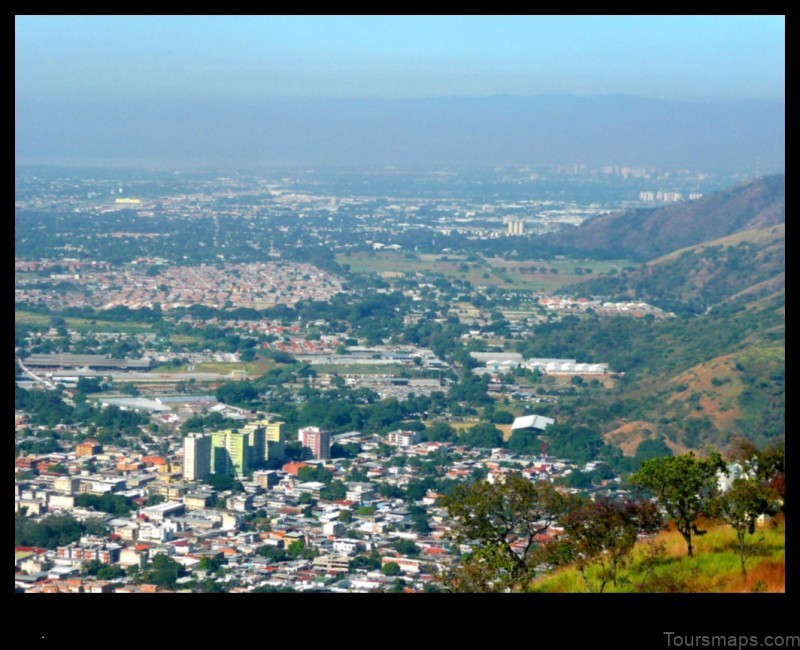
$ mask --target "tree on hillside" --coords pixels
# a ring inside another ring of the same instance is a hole
[[[716,490],[718,472],[725,472],[725,466],[720,455],[715,452],[705,459],[697,458],[691,453],[685,455],[651,459],[644,462],[639,470],[630,476],[629,480],[632,485],[649,490],[655,497],[686,542],[689,557],[693,556],[692,534],[701,535],[706,532],[698,529],[697,524],[701,517],[713,514],[713,500]]]
[[[590,568],[595,567],[594,576],[598,583],[598,592],[603,592],[608,583],[617,584],[618,571],[625,563],[631,554],[639,533],[654,533],[662,527],[662,518],[655,505],[649,501],[617,501],[609,499],[599,499],[595,501],[581,500],[560,520],[565,532],[556,543],[560,545],[561,557],[570,561],[576,565],[589,591],[593,591],[589,573]]]
[[[773,514],[777,509],[779,497],[776,491],[768,485],[756,479],[737,478],[730,489],[720,496],[717,503],[719,516],[735,530],[738,542],[743,581],[747,578],[746,565],[746,559],[754,550],[746,544],[747,536],[755,534],[756,522],[761,514]]]
[[[452,582],[456,591],[502,591],[520,586],[531,577],[533,569],[531,558],[537,536],[543,533],[561,516],[566,512],[569,499],[556,490],[552,484],[541,482],[535,483],[519,474],[508,474],[503,482],[489,483],[485,481],[476,481],[470,484],[460,484],[442,500],[452,520],[451,536],[457,544],[470,544],[476,549],[456,573]],[[472,576],[481,573],[480,589],[475,589],[476,583]]]
[[[734,442],[734,449],[731,459],[741,464],[746,474],[774,491],[779,500],[780,511],[785,511],[785,445],[781,442],[770,446],[764,449],[759,449],[751,442],[745,439],[739,439]]]

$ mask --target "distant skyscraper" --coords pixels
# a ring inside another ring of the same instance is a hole
[[[524,235],[524,221],[517,219],[511,219],[508,223],[508,227],[507,236],[520,236]]]
[[[311,452],[314,459],[330,459],[331,438],[331,434],[328,432],[321,431],[319,427],[305,427],[298,430],[298,437],[302,447],[308,448]]]
[[[187,480],[202,480],[208,476],[211,472],[211,447],[212,443],[211,436],[206,434],[189,434],[184,438],[183,445],[184,449],[183,464],[183,477]]]

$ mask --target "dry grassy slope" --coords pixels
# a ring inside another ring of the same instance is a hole
[[[724,433],[734,433],[736,419],[742,416],[738,404],[738,399],[745,386],[734,368],[740,354],[729,354],[698,365],[675,377],[671,382],[677,388],[685,386],[684,390],[673,393],[667,398],[666,403],[671,406],[681,402],[687,403],[693,395],[700,394],[699,404],[703,407],[701,413],[711,417],[715,427]],[[718,383],[711,383],[714,379]]]
[[[701,293],[706,286],[713,281],[718,282],[722,279],[729,281],[726,275],[743,273],[738,269],[732,269],[726,263],[719,264],[712,260],[702,260],[702,252],[713,247],[731,248],[746,243],[757,247],[748,263],[747,274],[755,278],[765,275],[772,276],[755,282],[748,286],[743,277],[737,279],[737,284],[743,288],[728,296],[723,302],[729,301],[737,296],[767,289],[774,291],[784,288],[785,274],[783,267],[785,256],[785,223],[767,228],[744,231],[677,251],[647,263],[654,273],[660,264],[667,268],[687,252],[691,252],[695,260],[695,267],[690,273],[690,280],[684,290],[684,297],[690,298]]]
[[[624,455],[631,457],[635,455],[638,445],[644,441],[661,437],[656,423],[643,420],[638,420],[627,422],[605,433],[603,437],[606,443],[619,447]],[[689,450],[678,443],[665,439],[664,441],[677,456]]]
[[[683,422],[693,419],[709,418],[725,440],[741,435],[739,420],[745,416],[740,405],[740,398],[747,387],[736,367],[741,361],[751,366],[755,363],[766,365],[773,364],[784,357],[783,347],[748,349],[721,356],[695,366],[671,378],[665,383],[659,383],[657,389],[661,397],[656,408],[635,421],[619,422],[603,436],[606,443],[619,447],[625,456],[634,456],[638,445],[645,440],[662,438],[675,454],[682,454],[690,450],[681,438],[674,439],[667,438],[658,423],[665,418]]]
[[[758,543],[759,548],[747,561],[747,580],[742,580],[734,530],[730,526],[712,521],[700,522],[700,527],[708,534],[694,537],[695,558],[686,557],[686,543],[672,525],[651,539],[638,541],[633,552],[633,561],[620,571],[621,580],[616,588],[610,584],[605,592],[751,593],[755,591],[767,593],[784,593],[786,584],[785,569],[785,525],[779,516],[775,521],[757,529],[757,533],[747,540],[748,544]],[[530,585],[530,591],[549,593],[566,593],[585,592],[586,588],[575,568],[568,566],[537,579]],[[644,564],[647,554],[655,554],[658,559],[649,578]]]
[[[658,258],[649,261],[647,265],[654,265],[678,259],[684,253],[688,251],[699,252],[706,248],[720,245],[725,247],[736,246],[741,243],[747,242],[764,246],[771,245],[785,245],[785,222],[769,227],[746,230],[703,243],[675,250]]]

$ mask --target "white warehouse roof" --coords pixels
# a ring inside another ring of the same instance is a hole
[[[538,415],[530,415],[515,418],[511,428],[512,430],[528,428],[534,428],[542,430],[545,430],[547,426],[555,423],[554,419]]]

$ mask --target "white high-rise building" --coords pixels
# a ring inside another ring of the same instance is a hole
[[[524,221],[517,219],[511,219],[508,223],[508,227],[507,236],[520,236],[524,235]]]
[[[187,480],[202,480],[211,474],[211,453],[212,443],[211,436],[207,434],[189,434],[184,438],[183,449],[183,477]]]

